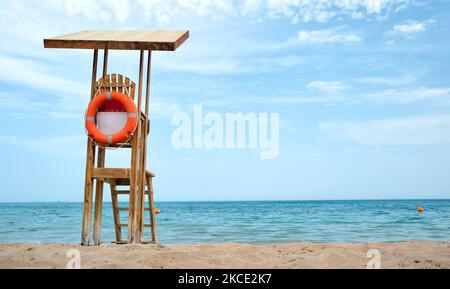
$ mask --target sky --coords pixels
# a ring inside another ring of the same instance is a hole
[[[0,202],[28,202],[83,201],[86,141],[83,118],[88,103],[93,51],[43,49],[43,38],[85,30],[106,29],[145,30],[188,29],[191,37],[176,52],[153,52],[151,92],[151,131],[148,150],[148,168],[156,174],[154,182],[156,201],[257,200],[389,199],[450,198],[450,31],[450,0],[251,0],[243,1],[187,0],[135,1],[125,0],[1,1],[0,17],[0,173],[1,179]],[[176,149],[170,141],[176,127],[171,122],[174,115],[181,112],[192,115],[194,105],[202,105],[204,113],[279,113],[279,155],[273,159],[261,159],[259,149]],[[139,52],[110,51],[109,72],[123,73],[137,82]],[[129,167],[129,153],[122,151],[107,151],[107,167]],[[104,200],[110,200],[107,187]]]

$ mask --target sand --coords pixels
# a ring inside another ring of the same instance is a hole
[[[100,246],[83,247],[69,244],[51,244],[47,245],[27,244],[0,244],[0,268],[65,268],[69,259],[66,254],[71,248],[80,251],[81,268],[365,268],[370,260],[367,256],[367,252],[371,249],[379,250],[381,268],[450,268],[450,243],[409,241],[400,243],[316,244],[307,242],[297,243],[257,245],[232,243],[213,244],[177,245],[124,245],[104,244]]]

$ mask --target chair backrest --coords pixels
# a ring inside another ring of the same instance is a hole
[[[103,93],[109,91],[115,91],[123,93],[129,96],[134,100],[135,96],[135,88],[136,86],[134,82],[130,80],[131,79],[120,74],[116,74],[108,74],[98,80],[96,84],[96,94]]]

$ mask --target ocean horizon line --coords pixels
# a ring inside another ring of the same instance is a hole
[[[272,200],[268,199],[258,200],[159,200],[155,202],[162,203],[204,203],[237,202],[318,202],[341,201],[399,201],[440,201],[438,200],[446,201],[450,201],[450,198],[395,198],[389,199],[381,198],[379,199],[374,198],[370,199],[284,199]],[[83,203],[83,199],[79,201],[7,201],[5,202],[0,200],[0,204],[27,204],[34,203],[38,204],[65,203],[70,204]],[[111,203],[111,201],[103,202],[104,203]]]

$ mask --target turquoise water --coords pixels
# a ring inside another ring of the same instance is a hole
[[[158,238],[161,243],[237,242],[262,243],[303,241],[322,242],[353,242],[380,241],[384,242],[414,240],[450,241],[450,200],[405,200],[381,201],[272,201],[250,202],[159,202],[155,205],[163,212],[157,216]],[[80,239],[82,203],[0,203],[0,243],[26,242],[31,243],[79,243]],[[104,204],[102,234],[102,242],[110,242],[114,240],[114,232],[111,203]],[[417,213],[418,206],[424,207],[426,211],[422,214]],[[146,227],[147,239],[150,229]]]

